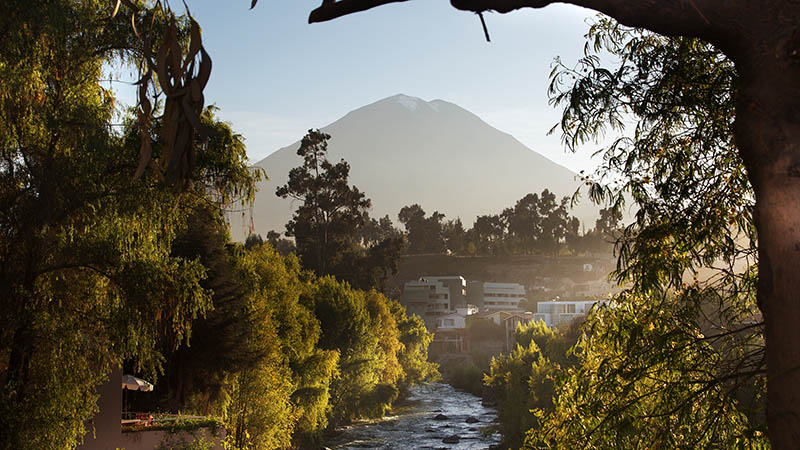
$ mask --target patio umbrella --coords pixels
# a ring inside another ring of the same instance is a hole
[[[128,399],[128,391],[137,391],[149,392],[153,390],[153,384],[132,375],[123,375],[121,381],[121,387],[124,391],[123,406],[123,413],[127,411]]]
[[[153,384],[146,381],[137,377],[130,375],[122,375],[122,389],[135,390],[143,391],[144,392],[148,392],[153,390]]]

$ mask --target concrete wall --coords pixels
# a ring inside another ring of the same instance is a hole
[[[99,412],[86,426],[88,432],[84,439],[84,444],[77,447],[81,450],[115,450],[121,441],[121,415],[122,409],[121,368],[114,367],[107,382],[98,387],[99,398],[98,402]]]
[[[211,430],[205,429],[198,429],[190,432],[186,431],[173,434],[163,430],[127,432],[123,433],[117,447],[127,450],[150,450],[158,448],[160,446],[168,448],[190,443],[200,439],[210,442],[214,442],[214,450],[223,450],[221,443],[225,435],[225,431],[221,429],[217,429],[217,436],[212,435]]]

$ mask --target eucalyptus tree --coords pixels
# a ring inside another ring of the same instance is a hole
[[[627,113],[637,120],[635,136],[620,138],[608,148],[590,193],[598,200],[609,200],[613,206],[598,223],[598,228],[609,228],[626,194],[638,208],[634,222],[619,233],[616,247],[619,257],[616,277],[628,287],[615,298],[614,308],[600,308],[590,316],[575,352],[581,363],[569,370],[556,391],[555,412],[544,416],[544,426],[530,435],[529,445],[535,448],[550,445],[565,449],[578,444],[591,448],[630,448],[639,445],[676,448],[745,448],[765,444],[764,402],[765,344],[761,318],[756,303],[759,270],[754,215],[755,197],[732,133],[739,76],[730,60],[708,44],[693,38],[668,38],[640,30],[625,28],[610,20],[602,19],[590,28],[586,53],[576,67],[557,66],[551,87],[554,102],[565,105],[561,126],[570,147],[620,124]],[[605,68],[598,55],[608,51],[622,62],[617,67]]]
[[[361,190],[348,184],[350,167],[344,159],[334,164],[327,159],[327,142],[331,136],[317,130],[309,130],[308,134],[303,138],[297,154],[303,158],[303,164],[291,170],[287,184],[276,189],[276,195],[283,198],[292,198],[301,202],[285,229],[288,236],[294,237],[298,253],[305,267],[311,269],[319,276],[331,275],[364,289],[375,287],[381,289],[386,279],[396,271],[396,265],[402,246],[402,239],[392,233],[382,233],[380,240],[370,239],[367,228],[373,226],[368,213],[372,201]]]
[[[412,254],[429,253],[441,253],[445,251],[446,247],[446,240],[444,234],[444,226],[443,222],[445,215],[436,211],[432,213],[427,217],[423,208],[418,203],[413,205],[405,206],[398,212],[398,220],[405,226],[408,243],[408,252]]]

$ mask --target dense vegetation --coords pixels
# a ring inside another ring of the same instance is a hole
[[[758,273],[753,212],[753,194],[731,134],[738,77],[730,61],[709,45],[694,39],[664,37],[624,27],[602,18],[590,30],[586,54],[576,67],[557,66],[551,90],[555,102],[565,104],[562,126],[566,143],[572,147],[621,125],[627,114],[638,119],[635,136],[618,139],[608,150],[591,192],[596,199],[609,201],[618,209],[628,194],[639,209],[635,221],[624,229],[617,244],[619,259],[615,277],[627,287],[610,304],[596,308],[576,334],[565,340],[574,346],[565,354],[563,344],[553,354],[542,341],[543,332],[533,332],[534,345],[526,345],[528,329],[520,330],[518,349],[494,361],[487,383],[497,392],[502,426],[509,443],[527,448],[742,448],[768,448],[765,408],[766,389],[763,324],[755,302]],[[617,56],[622,65],[611,70],[600,65],[603,51]]]
[[[399,221],[404,225],[407,244],[406,252],[410,254],[435,253],[446,253],[468,256],[489,255],[532,254],[557,255],[567,253],[575,254],[608,253],[611,249],[611,243],[617,234],[622,214],[613,208],[602,209],[593,229],[581,231],[579,219],[569,216],[569,198],[565,197],[559,200],[546,188],[541,194],[529,193],[516,202],[514,206],[506,208],[499,214],[478,216],[471,228],[465,229],[460,219],[447,220],[445,215],[437,211],[429,215],[417,204],[403,207],[398,214]]]
[[[436,373],[426,356],[430,336],[419,318],[407,318],[402,307],[373,290],[356,290],[347,283],[304,270],[295,256],[281,256],[270,245],[251,241],[247,246],[231,242],[222,212],[231,204],[253,200],[255,183],[263,174],[248,167],[242,138],[214,117],[214,108],[196,109],[202,102],[202,83],[196,81],[211,64],[200,44],[198,27],[190,18],[176,19],[166,6],[148,8],[129,2],[116,11],[113,2],[87,1],[76,2],[14,1],[4,4],[0,27],[5,35],[0,44],[0,273],[3,306],[0,310],[0,425],[3,449],[69,449],[82,440],[97,409],[96,387],[105,381],[114,365],[158,382],[151,401],[164,410],[217,415],[223,420],[231,448],[274,448],[318,440],[325,429],[356,417],[381,415],[402,390]],[[113,65],[145,68],[137,112],[118,110],[113,92],[102,83]],[[178,87],[185,82],[193,98],[175,105]],[[152,90],[168,96],[150,102]],[[197,75],[192,57],[202,55]]]

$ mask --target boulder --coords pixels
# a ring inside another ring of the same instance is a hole
[[[460,437],[456,435],[452,435],[444,438],[442,440],[443,443],[454,444],[456,444],[460,442]]]

